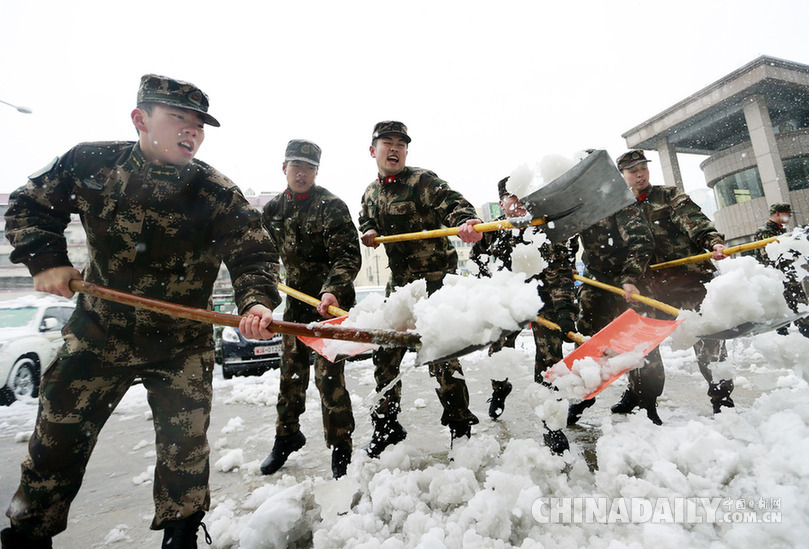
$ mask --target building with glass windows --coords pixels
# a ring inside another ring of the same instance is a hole
[[[768,217],[769,204],[780,202],[791,203],[793,212],[792,225],[809,224],[809,66],[766,56],[762,56],[623,134],[629,149],[655,150],[659,153],[665,184],[683,187],[677,153],[708,155],[700,165],[708,185],[713,191],[718,208],[715,213],[716,227],[725,234],[729,246],[753,240],[755,231]]]

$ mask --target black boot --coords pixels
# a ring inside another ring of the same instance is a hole
[[[0,541],[2,549],[52,549],[52,537],[34,538],[20,531],[13,526],[0,531]]]
[[[662,425],[662,421],[659,416],[657,412],[656,405],[656,399],[652,404],[640,406],[646,410],[647,416],[655,425]]]
[[[352,447],[350,442],[345,443],[335,444],[332,449],[332,459],[331,463],[333,475],[333,478],[338,479],[346,474],[348,465],[351,461]]]
[[[452,449],[455,440],[464,437],[467,439],[471,438],[471,426],[472,424],[468,421],[451,421],[447,424],[450,429],[451,437],[451,447]],[[474,422],[477,423],[477,420]]]
[[[546,424],[543,437],[545,445],[551,450],[551,452],[557,455],[561,455],[570,448],[568,440],[566,436],[562,430],[550,430]]]
[[[284,464],[291,453],[300,449],[305,445],[306,439],[301,430],[290,435],[282,436],[276,436],[272,451],[262,463],[260,468],[263,475],[271,475],[280,469]]]
[[[207,530],[205,524],[201,522],[205,512],[201,510],[184,519],[169,521],[165,525],[163,541],[160,549],[197,549],[197,531],[201,525],[205,535],[205,540],[208,545],[212,545],[212,539]]]
[[[365,449],[367,454],[372,458],[378,458],[385,449],[389,446],[397,444],[405,439],[407,435],[406,431],[396,418],[381,418],[373,417],[374,429],[371,441]]]
[[[513,387],[507,378],[502,381],[492,380],[492,397],[486,401],[490,403],[488,415],[493,419],[498,419],[504,410],[505,402],[506,397],[511,393]]]
[[[732,380],[721,380],[717,383],[709,383],[708,396],[710,397],[714,414],[721,412],[721,407],[735,407],[735,404],[731,398],[730,395],[734,388],[734,384]]]
[[[577,403],[570,404],[569,407],[567,419],[567,426],[571,426],[576,424],[581,417],[584,410],[594,405],[595,403],[595,398],[593,398],[588,400],[584,400]]]
[[[619,402],[615,404],[610,408],[612,413],[619,414],[627,414],[633,411],[638,405],[638,397],[628,389],[623,394]]]

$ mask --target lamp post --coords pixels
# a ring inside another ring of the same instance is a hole
[[[10,103],[0,99],[0,103],[2,103],[10,106],[14,108],[19,112],[27,114],[31,114],[32,113],[31,109],[28,108],[23,106],[18,106]]]

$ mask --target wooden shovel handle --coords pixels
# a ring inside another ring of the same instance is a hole
[[[677,317],[680,313],[679,309],[648,297],[645,297],[639,294],[630,294],[634,299],[640,302]],[[619,295],[623,295],[625,293],[623,289],[600,282],[594,279],[583,277],[577,274],[574,274],[574,279]]]
[[[557,331],[561,331],[562,329],[559,325],[540,316],[536,316],[536,322],[541,325],[549,329]],[[586,340],[586,338],[580,334],[575,332],[569,332],[565,335],[571,340],[578,344],[583,344]]]
[[[278,282],[277,288],[282,292],[292,297],[310,305],[317,307],[322,301]],[[343,316],[347,316],[349,312],[335,306],[328,306],[328,312],[335,317]]]
[[[459,231],[458,227],[428,230],[417,232],[374,237],[374,242],[380,244],[392,242],[396,242],[426,239],[457,235]],[[480,223],[473,226],[475,232],[487,232],[497,230],[504,230],[521,228],[507,220],[501,220],[484,223]],[[544,218],[537,218],[530,221],[527,225],[534,226],[544,224],[546,222]]]
[[[780,235],[732,247],[725,248],[723,251],[724,255],[729,256],[741,252],[763,247],[772,242],[790,235]],[[687,264],[712,259],[712,252],[705,253],[696,255],[651,265],[650,268],[655,270]]]
[[[70,280],[70,287],[72,291],[94,296],[102,299],[175,317],[207,323],[233,327],[238,327],[241,316],[180,305],[115,290],[80,280]],[[301,336],[361,342],[393,347],[417,347],[421,344],[418,334],[388,330],[364,330],[331,325],[305,324],[273,320],[267,329],[272,332]]]

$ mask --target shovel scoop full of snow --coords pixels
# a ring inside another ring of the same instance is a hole
[[[543,374],[546,380],[565,390],[576,393],[570,397],[587,400],[595,396],[627,371],[640,366],[643,357],[654,349],[682,323],[683,319],[672,321],[648,318],[640,315],[632,309],[628,309],[609,324]]]

